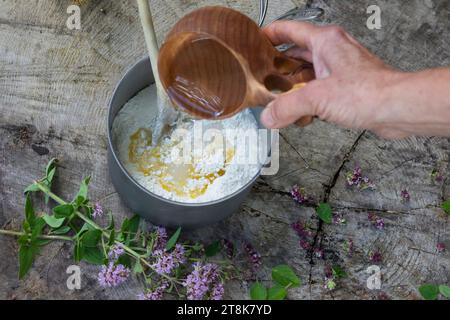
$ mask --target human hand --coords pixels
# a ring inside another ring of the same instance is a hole
[[[332,26],[316,26],[309,23],[289,21],[281,21],[272,23],[263,30],[274,45],[294,42],[295,46],[287,51],[287,55],[296,58],[301,58],[314,64],[316,79],[310,82],[302,88],[282,94],[268,105],[262,113],[261,120],[267,128],[283,128],[305,116],[316,116],[325,121],[334,123],[349,128],[362,129],[369,129],[384,137],[393,138],[401,137],[407,134],[385,125],[385,118],[389,116],[389,103],[385,93],[401,75],[401,73],[384,64],[380,59],[371,53],[340,27]]]

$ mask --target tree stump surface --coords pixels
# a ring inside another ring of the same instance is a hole
[[[302,286],[289,290],[289,299],[419,299],[418,286],[425,283],[450,284],[450,233],[449,218],[439,207],[450,195],[449,162],[450,138],[414,138],[387,142],[366,131],[356,132],[318,121],[305,129],[292,126],[280,131],[280,170],[276,176],[260,177],[238,213],[215,226],[183,233],[184,238],[208,242],[220,238],[232,239],[238,246],[249,241],[262,255],[263,265],[259,275],[263,282],[269,281],[271,267],[284,263],[293,267],[302,280]],[[88,0],[82,4],[82,30],[69,30],[66,26],[68,1],[47,0],[37,1],[4,0],[0,5],[0,227],[18,230],[23,217],[23,188],[42,175],[43,168],[51,157],[59,158],[61,165],[53,190],[68,199],[75,193],[83,176],[92,174],[91,199],[98,199],[120,219],[131,214],[119,199],[109,179],[106,161],[106,119],[108,102],[115,85],[128,67],[145,55],[145,47],[135,1]],[[326,11],[321,23],[341,25],[372,51],[397,68],[410,71],[450,65],[450,3],[446,0],[380,1],[355,1],[321,0],[312,2]],[[0,236],[0,299],[135,299],[143,286],[133,278],[117,288],[101,289],[96,282],[97,267],[82,263],[82,290],[69,291],[66,286],[66,268],[72,264],[72,245],[68,243],[53,243],[42,251],[29,275],[22,281],[18,280],[17,244],[14,238]],[[257,18],[257,1],[232,0],[224,1],[151,0],[159,40],[180,17],[190,10],[208,4],[225,4],[239,9]],[[312,205],[299,205],[291,199],[289,192],[296,183],[317,201],[328,202],[335,213],[344,217],[346,224],[325,224],[319,221]],[[346,174],[357,166],[376,184],[376,190],[359,191],[346,186]],[[371,290],[366,286],[370,256],[374,251],[381,254],[382,285],[380,290]],[[309,244],[324,251],[322,259],[311,249],[303,250],[291,224],[299,220],[308,223],[313,233]],[[324,287],[325,269],[340,265],[349,276],[337,281],[337,289],[330,291]],[[249,282],[232,281],[226,284],[226,298],[248,298]],[[381,7],[382,29],[368,30],[366,8],[372,3]],[[291,1],[270,1],[268,21],[292,7]],[[385,220],[385,228],[381,231],[373,227],[367,217],[370,212]],[[448,176],[443,181],[436,181],[429,176],[434,169]],[[400,192],[406,188],[411,196],[410,202],[402,202]],[[345,245],[351,239],[353,243],[353,254],[349,255]],[[444,243],[448,250],[438,253],[436,243]]]

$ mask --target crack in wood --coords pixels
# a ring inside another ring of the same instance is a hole
[[[305,168],[308,169],[309,169],[320,174],[324,176],[328,176],[319,170],[311,166],[307,160],[305,158],[290,142],[281,132],[279,134],[283,139],[294,151],[302,160],[305,164]]]
[[[366,130],[363,130],[354,141],[349,150],[344,156],[342,160],[340,165],[332,177],[331,182],[327,185],[325,187],[323,198],[323,202],[327,203],[329,199],[332,190],[335,186],[342,170],[357,147],[361,139],[366,132]],[[307,256],[309,257],[310,261],[309,284],[311,287],[312,279],[312,274],[314,263],[314,250],[318,242],[318,241],[322,242],[323,234],[322,235],[323,227],[323,221],[319,218],[317,230],[313,238],[313,242]]]

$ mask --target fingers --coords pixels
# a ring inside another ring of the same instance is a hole
[[[280,95],[264,109],[261,115],[261,121],[266,128],[283,128],[293,123],[302,118],[304,119],[300,122],[306,124],[310,122],[311,118],[307,121],[303,121],[304,120],[309,118],[304,118],[306,116],[312,116],[316,115],[316,107],[311,99],[313,87],[315,86],[316,81],[313,81],[303,88]]]
[[[286,21],[277,21],[270,24],[266,27],[263,30],[270,40],[275,46],[286,43],[294,43],[301,48],[311,50],[312,38],[316,32],[320,27],[315,26],[312,24],[306,22]]]
[[[296,46],[294,47],[293,47],[284,52],[285,55],[289,57],[297,59],[300,58],[311,63],[312,63],[313,58],[312,57],[312,52],[307,49],[304,49]]]

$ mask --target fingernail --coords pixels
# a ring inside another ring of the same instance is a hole
[[[272,112],[271,109],[273,105],[273,102],[270,102],[263,111],[261,115],[260,119],[262,123],[265,127],[270,128],[274,126],[275,125],[275,121],[272,116]]]

